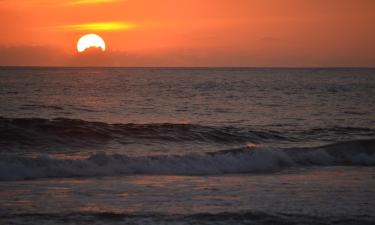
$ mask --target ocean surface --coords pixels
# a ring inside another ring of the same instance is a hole
[[[313,69],[263,68],[0,68],[0,224],[236,224],[375,224],[375,69],[347,68]]]

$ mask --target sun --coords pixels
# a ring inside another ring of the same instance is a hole
[[[106,50],[106,46],[104,40],[99,36],[95,34],[88,34],[83,36],[78,40],[77,47],[77,51],[80,52],[84,52],[87,48],[94,47],[101,48],[103,52],[104,51]]]

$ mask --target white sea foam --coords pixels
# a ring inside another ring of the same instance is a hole
[[[284,168],[295,166],[333,166],[337,165],[354,166],[375,166],[375,154],[373,149],[361,149],[357,146],[360,151],[354,151],[350,149],[340,152],[337,145],[333,145],[314,149],[242,149],[222,151],[212,153],[198,154],[192,154],[177,156],[130,157],[118,154],[110,155],[102,153],[93,155],[85,159],[69,160],[58,159],[52,158],[47,155],[33,158],[19,157],[3,157],[0,161],[0,180],[14,180],[48,178],[105,176],[139,174],[147,174],[154,175],[161,174],[184,175],[201,175],[262,172],[277,171]]]

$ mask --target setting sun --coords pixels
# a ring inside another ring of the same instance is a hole
[[[87,48],[94,47],[101,48],[103,52],[104,50],[105,52],[106,46],[104,40],[99,36],[95,34],[88,34],[83,36],[79,39],[79,40],[77,44],[77,51],[80,52],[84,52]]]

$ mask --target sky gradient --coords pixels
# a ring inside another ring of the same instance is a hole
[[[7,66],[197,66],[302,67],[347,67],[355,66],[375,67],[375,62],[375,0],[309,0],[305,1],[293,0],[180,0],[53,0],[0,0],[0,66]],[[79,55],[76,50],[76,44],[79,38],[88,33],[98,34],[106,41],[107,52],[91,51]]]

